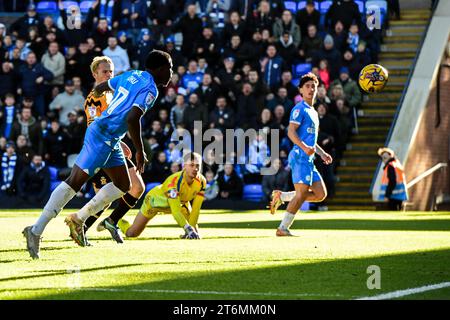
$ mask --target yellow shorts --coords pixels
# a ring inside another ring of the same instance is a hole
[[[149,191],[145,197],[142,205],[140,211],[146,218],[151,219],[158,213],[165,214],[170,214],[171,210],[167,201],[167,197],[166,197],[161,189],[157,188],[153,188],[153,189]],[[185,204],[182,204],[181,208],[181,212],[188,221],[191,210],[190,202]]]

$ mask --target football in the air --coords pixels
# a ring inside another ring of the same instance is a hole
[[[365,92],[370,93],[374,93],[382,91],[386,85],[388,80],[388,73],[387,69],[382,66],[378,64],[369,64],[363,68],[360,72],[359,77],[359,85]]]

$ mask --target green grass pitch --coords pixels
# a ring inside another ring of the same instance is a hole
[[[298,216],[291,230],[297,236],[292,238],[276,238],[275,232],[282,215],[271,216],[267,211],[238,212],[205,210],[200,217],[200,233],[203,239],[198,241],[178,239],[183,230],[176,226],[172,215],[157,215],[139,238],[119,245],[112,241],[106,231],[98,233],[94,227],[87,233],[94,247],[80,248],[68,236],[68,230],[63,221],[64,217],[74,210],[66,210],[50,223],[44,234],[40,260],[31,260],[25,249],[25,241],[21,233],[24,227],[33,223],[39,214],[39,210],[17,211],[0,211],[0,299],[272,299],[354,299],[450,281],[450,212],[347,212],[303,213]],[[400,299],[450,299],[450,287],[404,296]],[[372,265],[380,267],[380,289],[368,289],[367,280],[371,276],[366,269]],[[136,210],[128,215],[128,220],[133,221]]]

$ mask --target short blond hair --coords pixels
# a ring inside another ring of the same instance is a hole
[[[90,66],[90,69],[92,73],[95,73],[98,68],[99,64],[104,62],[110,64],[111,66],[115,66],[114,65],[112,61],[109,57],[105,56],[98,56],[94,58]]]
[[[183,164],[188,162],[192,162],[196,160],[199,164],[200,168],[201,171],[202,165],[202,157],[199,153],[193,152],[189,152],[183,156]]]

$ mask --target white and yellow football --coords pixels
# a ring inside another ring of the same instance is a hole
[[[388,81],[388,73],[387,69],[380,65],[376,64],[369,64],[362,69],[359,75],[359,84],[362,89],[368,93],[374,93],[382,91],[386,85]]]

